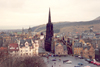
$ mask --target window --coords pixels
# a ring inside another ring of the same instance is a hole
[[[28,55],[28,53],[25,54]]]
[[[18,49],[18,47],[15,48]]]
[[[25,47],[28,48],[28,46]]]
[[[60,52],[57,53],[60,54]]]
[[[24,50],[27,52],[28,52],[28,50]]]
[[[16,49],[14,47],[10,47],[10,49]]]

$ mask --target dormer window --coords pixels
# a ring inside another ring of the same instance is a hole
[[[27,48],[28,48],[28,46],[24,46]]]
[[[23,45],[22,43],[21,45]]]
[[[10,47],[10,49],[15,49],[15,47]]]
[[[25,45],[29,45],[28,41],[27,43],[26,41]]]
[[[18,49],[18,47],[15,48]]]

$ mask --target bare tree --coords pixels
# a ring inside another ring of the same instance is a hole
[[[40,57],[27,57],[23,58],[19,57],[20,58],[8,57],[10,58],[6,58],[0,65],[0,67],[47,67],[46,64],[47,63],[44,63],[42,58]]]

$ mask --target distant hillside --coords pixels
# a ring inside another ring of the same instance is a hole
[[[93,20],[100,20],[100,16],[95,19]]]
[[[92,27],[94,31],[100,31],[100,20],[99,19],[100,17],[96,18],[99,20],[94,19],[96,20],[88,21],[86,21],[82,22],[84,21],[76,22],[67,22],[69,21],[61,22],[52,22],[54,27],[54,31],[55,33],[59,33],[66,32],[64,33],[69,32],[81,32],[87,30],[88,30]],[[46,25],[38,25],[40,26],[36,26],[31,28],[33,30],[31,31],[40,32],[45,32],[46,30]],[[18,32],[19,31],[21,32],[21,30],[15,30],[13,30]],[[25,29],[25,32],[28,32],[28,29]]]
[[[100,27],[97,25],[100,25],[100,20],[92,20],[94,21],[89,21],[81,22],[83,21],[79,22],[65,22],[53,23],[54,29],[55,34],[56,33],[63,32],[67,31],[65,32],[74,32],[72,31],[76,32],[79,32],[87,30],[89,30],[90,27],[93,27],[93,30],[98,31],[96,30],[100,30]],[[41,31],[45,31],[46,27],[46,25],[42,25],[42,26],[41,28],[41,24],[40,26],[32,27],[32,31],[33,31],[37,28],[39,28],[35,31],[37,32]],[[80,30],[79,31],[79,29],[80,29]]]

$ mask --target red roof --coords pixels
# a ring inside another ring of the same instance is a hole
[[[18,44],[16,43],[11,43],[13,44],[9,44],[9,48],[7,48],[11,51],[18,51],[19,49]]]
[[[7,49],[7,47],[0,47],[0,51],[8,50]]]
[[[13,44],[9,44],[9,48],[10,46],[13,47],[18,47],[18,44],[16,43],[11,43]]]

